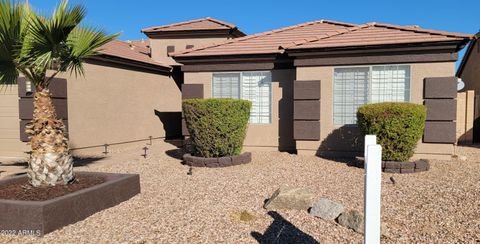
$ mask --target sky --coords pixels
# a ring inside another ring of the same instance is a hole
[[[448,0],[396,0],[370,1],[366,0],[358,1],[328,0],[293,0],[285,1],[239,0],[235,1],[219,0],[212,1],[204,0],[191,1],[179,0],[137,0],[133,1],[117,0],[70,0],[71,4],[83,4],[87,10],[85,24],[99,27],[110,33],[122,32],[120,40],[146,39],[145,35],[140,32],[142,28],[167,24],[206,17],[213,17],[236,25],[247,34],[252,34],[310,21],[325,19],[355,23],[380,22],[401,25],[418,25],[423,28],[465,33],[475,33],[480,31],[480,0]],[[46,14],[51,13],[59,0],[29,0],[30,4],[36,9]]]

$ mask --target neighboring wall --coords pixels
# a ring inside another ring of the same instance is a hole
[[[480,142],[480,40],[476,39],[474,46],[472,46],[470,54],[467,59],[464,63],[463,69],[460,76],[465,83],[465,87],[464,91],[473,90],[475,94],[473,101],[474,112],[473,117],[474,122],[473,129],[471,129],[472,138],[473,142],[478,143]]]
[[[346,155],[352,151],[352,147],[358,151],[362,151],[363,139],[359,137],[358,127],[353,126],[349,126],[338,127],[333,125],[333,82],[334,66],[324,66],[320,67],[297,67],[296,76],[296,80],[321,80],[320,93],[320,102],[320,141],[296,141],[298,153],[303,154],[332,155],[340,153]],[[423,104],[423,90],[424,78],[429,77],[442,77],[453,76],[455,66],[455,62],[447,62],[443,63],[419,63],[411,64],[411,102]],[[426,156],[449,155],[453,153],[453,144],[435,144],[419,142],[416,151],[416,156],[421,157]]]
[[[463,71],[461,75],[462,80],[465,82],[465,90],[475,90],[476,94],[480,94],[480,42],[478,39],[472,48],[471,52],[467,60],[465,61]]]
[[[0,160],[3,159],[13,157],[15,158],[20,157],[24,157],[26,156],[25,152],[29,151],[29,147],[24,143],[20,141],[20,137],[19,110],[18,86],[14,85],[6,86],[0,85]]]
[[[175,52],[183,50],[187,48],[187,45],[193,45],[193,47],[197,47],[214,44],[215,43],[220,43],[230,39],[225,37],[193,38],[162,38],[150,38],[151,55],[153,59],[157,61],[162,63],[171,65],[174,64],[178,64],[170,57],[168,57],[167,50],[167,46],[175,46],[174,50]]]
[[[78,148],[98,145],[146,139],[150,136],[154,137],[165,137],[165,129],[158,112],[180,112],[181,93],[174,81],[169,76],[155,73],[151,73],[107,65],[85,64],[85,78],[66,77],[68,81],[68,95],[69,129],[70,143],[72,148]]]
[[[272,120],[271,124],[249,124],[246,138],[244,142],[244,150],[273,150],[290,151],[295,149],[295,143],[293,139],[293,81],[295,78],[295,70],[291,69],[286,69],[282,70],[272,70]],[[185,84],[204,84],[204,98],[212,98],[212,72],[186,72],[184,77],[185,79]]]
[[[58,77],[67,79],[68,107],[68,124],[70,143],[72,149],[84,148],[88,149],[75,150],[74,153],[89,152],[103,152],[103,144],[128,143],[138,140],[148,140],[150,135],[154,138],[162,138],[166,136],[166,131],[180,135],[181,92],[173,79],[165,74],[155,73],[93,61],[84,65],[85,77],[76,77],[63,74]],[[26,157],[25,152],[30,150],[28,146],[20,141],[18,89],[16,85],[6,91],[3,89],[0,94],[0,157]]]

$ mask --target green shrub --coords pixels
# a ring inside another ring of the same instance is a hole
[[[183,101],[182,107],[188,130],[191,137],[195,155],[203,157],[217,157],[237,155],[241,153],[243,142],[246,135],[246,131],[250,114],[251,101],[232,99],[188,99]]]
[[[369,134],[373,134],[377,136],[377,143],[382,146],[382,159],[390,161],[406,161],[413,156],[415,148],[417,143],[422,137],[425,124],[426,114],[426,109],[423,105],[407,103],[379,103],[375,104],[368,104],[360,107],[357,112],[357,123],[363,135]]]

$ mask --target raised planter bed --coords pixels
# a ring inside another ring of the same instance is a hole
[[[206,158],[194,156],[190,154],[184,154],[183,159],[186,165],[194,167],[225,167],[237,165],[244,164],[251,162],[251,152],[246,152],[236,156],[232,156],[213,158]]]
[[[27,234],[32,235],[41,236],[70,224],[80,221],[97,212],[114,206],[133,197],[140,192],[139,174],[121,174],[90,172],[76,172],[76,176],[93,176],[103,178],[104,182],[99,184],[48,200],[40,201],[10,200],[0,199],[0,231],[5,234],[22,235]],[[23,175],[5,179],[0,181],[0,187],[24,181],[28,177]]]
[[[382,161],[382,171],[386,173],[399,173],[403,174],[408,173],[414,173],[428,171],[430,168],[429,161],[425,159],[421,159],[411,162],[386,161]],[[356,157],[356,166],[359,167],[364,167],[364,158],[362,157]]]

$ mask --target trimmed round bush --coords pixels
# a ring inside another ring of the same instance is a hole
[[[183,101],[182,107],[188,131],[191,137],[194,151],[193,154],[202,157],[218,157],[240,155],[243,143],[246,135],[246,131],[250,115],[251,103],[250,101],[234,99],[188,99]]]
[[[382,145],[382,159],[386,161],[406,161],[412,157],[416,146],[418,142],[422,137],[424,129],[426,116],[426,109],[423,105],[408,103],[391,103],[366,104],[360,107],[357,112],[357,123],[363,135],[372,134],[376,135],[378,144]]]

